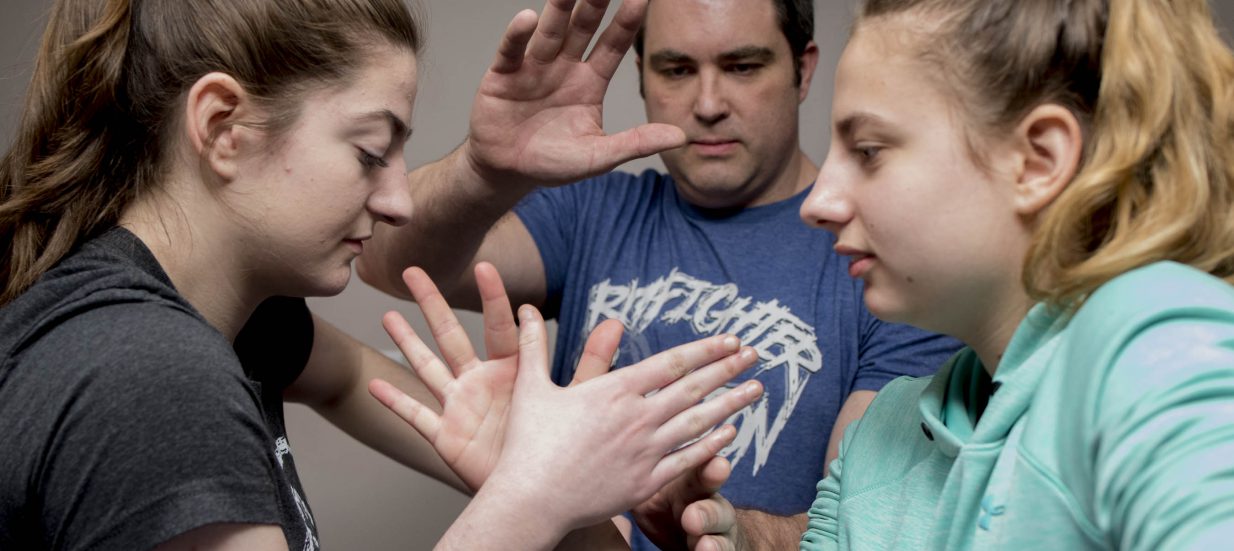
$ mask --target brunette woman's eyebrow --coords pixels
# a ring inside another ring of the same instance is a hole
[[[355,118],[358,121],[381,120],[388,122],[392,139],[405,141],[410,138],[413,130],[395,114],[391,111],[387,109],[381,109],[362,114]]]

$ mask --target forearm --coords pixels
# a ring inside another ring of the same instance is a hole
[[[795,549],[801,541],[802,534],[807,529],[808,515],[804,513],[786,517],[749,509],[736,509],[736,521],[740,529],[741,537],[738,542],[738,549],[753,551]]]
[[[544,503],[538,503],[525,492],[518,489],[516,483],[512,486],[505,484],[506,480],[495,478],[481,489],[434,548],[438,551],[486,549],[552,550],[563,538],[569,530],[551,515],[544,515]]]
[[[469,269],[489,230],[535,187],[529,184],[503,180],[497,175],[481,175],[468,159],[469,144],[465,142],[446,157],[407,174],[414,208],[410,223],[401,227],[378,225],[357,265],[357,272],[364,281],[388,294],[402,298],[411,298],[401,278],[403,270],[413,265],[423,268],[438,284],[446,296],[456,296],[452,291],[471,275]]]
[[[367,383],[375,378],[382,378],[428,406],[436,409],[440,407],[435,397],[413,372],[315,316],[313,351],[305,371],[287,391],[286,399],[305,404],[349,435],[377,451],[413,469],[466,493],[471,493],[440,457],[429,442],[367,392]]]
[[[437,453],[429,442],[367,392],[365,385],[374,378],[384,379],[428,406],[439,409],[436,400],[412,372],[372,349],[366,347],[360,352],[365,355],[365,375],[358,381],[359,387],[338,401],[311,405],[316,412],[331,423],[365,445],[410,468],[467,494],[472,492],[453,472]]]

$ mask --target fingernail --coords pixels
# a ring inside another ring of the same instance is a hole
[[[756,381],[752,380],[743,384],[743,392],[748,396],[757,396],[761,394],[762,390],[761,384]]]
[[[749,361],[754,359],[756,352],[751,348],[746,346],[739,354],[739,358],[744,361]]]
[[[524,305],[519,308],[519,316],[520,320],[525,321],[532,321],[534,318],[532,307],[529,305]]]
[[[723,338],[722,342],[723,346],[727,349],[736,349],[739,345],[740,342],[738,338],[732,335],[728,335]]]

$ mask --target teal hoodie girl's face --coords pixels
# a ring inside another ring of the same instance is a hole
[[[802,218],[837,234],[836,251],[851,258],[850,275],[864,280],[864,298],[869,309],[883,320],[902,322],[968,340],[979,339],[990,326],[1009,325],[1009,332],[1028,308],[1019,278],[1023,258],[1031,236],[1030,223],[1021,215],[1016,183],[1024,159],[1013,136],[1005,140],[979,139],[970,141],[961,106],[934,66],[919,59],[920,39],[932,23],[910,14],[862,20],[840,60],[835,79],[832,144],[815,186],[802,208]]]

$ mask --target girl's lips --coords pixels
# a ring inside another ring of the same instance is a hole
[[[857,279],[863,277],[872,267],[876,257],[869,255],[859,255],[850,259],[850,263],[848,271],[850,277]]]
[[[362,253],[364,245],[362,240],[354,239],[347,239],[343,242],[354,252],[358,255]]]

